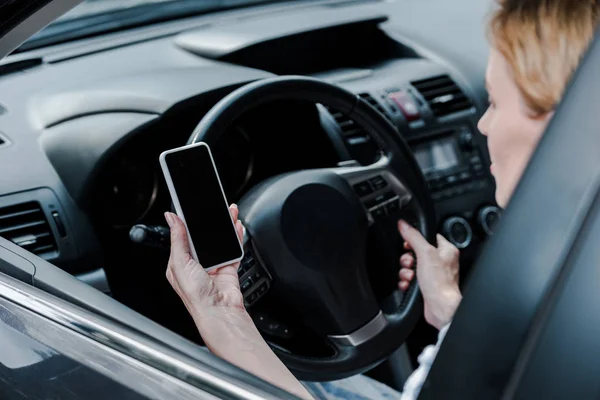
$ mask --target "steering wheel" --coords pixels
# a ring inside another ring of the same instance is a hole
[[[244,224],[257,260],[271,277],[269,294],[264,300],[288,304],[293,307],[300,323],[305,325],[331,348],[331,353],[324,356],[308,356],[273,345],[273,350],[299,379],[318,381],[335,380],[361,373],[382,361],[402,345],[422,314],[422,299],[414,281],[405,293],[396,290],[385,303],[379,302],[370,283],[368,268],[376,270],[377,265],[367,265],[367,236],[369,227],[375,224],[395,224],[398,218],[403,217],[418,228],[431,243],[435,235],[434,209],[424,178],[406,142],[388,120],[358,96],[338,87],[313,78],[291,76],[265,79],[245,85],[226,96],[205,115],[189,139],[189,143],[205,142],[212,146],[235,120],[250,109],[273,101],[300,100],[320,104],[343,113],[367,130],[382,150],[379,160],[369,166],[350,166],[297,171],[270,178],[251,189],[239,202],[240,218]],[[400,252],[402,240],[394,228],[397,241],[393,241],[396,252]]]

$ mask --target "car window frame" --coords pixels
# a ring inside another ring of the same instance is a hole
[[[270,384],[271,390],[265,390],[263,384],[260,389],[251,382],[240,381],[239,377],[228,377],[207,363],[201,363],[146,335],[95,313],[77,306],[0,272],[0,306],[8,310],[26,326],[20,331],[40,343],[149,398],[168,398],[176,393],[178,398],[237,399],[266,399],[297,398]]]

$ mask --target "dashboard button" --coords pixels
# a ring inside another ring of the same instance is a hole
[[[365,181],[358,183],[353,186],[356,193],[361,197],[367,196],[368,195],[372,193],[373,191],[368,181]]]
[[[474,148],[475,147],[473,134],[467,131],[462,133],[461,134],[459,140],[461,148],[467,152],[471,152]]]
[[[465,241],[466,240],[468,236],[468,232],[464,225],[458,224],[454,224],[451,229],[450,233],[454,239],[461,243]]]
[[[449,175],[451,176],[447,176],[445,179],[446,184],[450,185],[454,184],[458,181],[458,177],[455,175]]]
[[[419,120],[421,117],[420,112],[418,106],[416,102],[411,95],[406,92],[401,90],[397,92],[391,93],[389,94],[389,98],[397,105],[408,122]]]
[[[445,199],[451,198],[453,196],[452,191],[451,189],[446,189],[448,190],[444,190],[441,194],[442,194],[442,198]]]
[[[469,171],[462,171],[459,176],[459,180],[465,182],[463,181],[468,181],[472,179],[473,176],[472,175]]]
[[[456,216],[448,219],[444,222],[443,229],[444,236],[455,246],[459,249],[464,249],[470,245],[473,237],[472,229],[468,221],[461,217]]]
[[[483,231],[489,236],[493,235],[494,229],[496,224],[500,218],[501,211],[498,207],[494,206],[486,206],[479,211],[478,216],[478,221]]]
[[[459,196],[465,194],[466,192],[466,188],[463,186],[459,186],[454,189],[454,194],[455,196]]]

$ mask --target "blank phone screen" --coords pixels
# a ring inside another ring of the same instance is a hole
[[[225,199],[207,146],[201,145],[164,155],[165,159],[185,220],[186,224],[200,264],[206,269],[241,257],[242,253],[237,234],[231,220],[228,206]]]

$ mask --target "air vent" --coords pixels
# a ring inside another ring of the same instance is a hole
[[[368,93],[360,93],[359,96],[386,117],[389,121],[393,122],[389,115],[388,115],[387,111],[373,96]]]
[[[362,165],[368,165],[376,161],[379,156],[379,151],[377,146],[367,131],[361,126],[347,116],[343,112],[338,112],[328,108],[328,110],[335,120],[346,143],[350,153],[353,158]]]
[[[427,102],[433,113],[436,117],[440,117],[444,116],[471,108],[473,105],[456,83],[447,75],[417,81],[411,83],[421,94]]]
[[[332,115],[339,127],[342,134],[345,138],[358,137],[356,136],[364,137],[369,136],[365,129],[363,128],[343,113],[328,109]]]
[[[50,227],[43,211],[39,203],[35,202],[29,202],[3,208],[0,208],[0,235],[27,250],[37,255],[49,257],[58,250]]]

